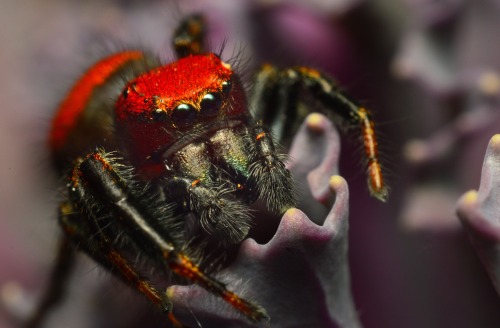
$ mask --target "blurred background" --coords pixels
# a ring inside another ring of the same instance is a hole
[[[151,49],[167,62],[173,58],[170,42],[172,30],[184,14],[199,10],[207,16],[211,43],[217,51],[228,40],[222,58],[229,59],[243,52],[246,73],[265,61],[282,66],[298,64],[316,67],[335,77],[343,88],[372,111],[378,126],[382,156],[386,164],[391,194],[388,204],[379,203],[368,195],[356,134],[349,132],[343,136],[340,172],[348,181],[351,195],[349,250],[352,290],[361,321],[365,327],[500,327],[500,301],[455,215],[456,200],[467,190],[478,187],[482,163],[488,140],[500,130],[500,42],[500,2],[496,0],[334,0],[160,1],[122,1],[0,0],[0,7],[0,244],[0,292],[6,306],[0,309],[0,327],[16,327],[11,317],[26,315],[45,284],[54,254],[57,233],[56,208],[60,196],[59,179],[51,171],[45,142],[51,116],[68,89],[86,67],[112,49],[135,46]],[[92,296],[107,297],[116,291],[96,283],[103,274],[84,258],[78,269],[72,291],[77,297],[64,305],[52,319],[50,327],[89,327],[88,315],[97,311],[88,301]]]

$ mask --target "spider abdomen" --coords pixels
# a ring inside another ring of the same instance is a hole
[[[126,80],[157,65],[157,60],[151,56],[141,51],[124,51],[109,56],[99,61],[87,70],[85,74],[78,80],[61,104],[52,122],[49,137],[49,143],[54,163],[58,169],[67,168],[79,156],[98,146],[107,146],[115,144],[112,134],[112,119],[113,99],[116,99],[121,92]]]

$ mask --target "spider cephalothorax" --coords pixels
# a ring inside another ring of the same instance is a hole
[[[203,19],[193,15],[183,22],[175,34],[174,45],[179,60],[164,66],[153,56],[141,51],[125,51],[110,56],[98,62],[80,79],[62,104],[53,122],[50,138],[50,144],[55,164],[68,178],[67,198],[60,207],[59,220],[65,233],[51,289],[30,325],[36,326],[56,297],[65,276],[74,246],[83,251],[170,314],[171,321],[180,326],[172,314],[168,298],[153,275],[145,278],[139,274],[144,263],[163,272],[169,271],[218,295],[252,321],[260,321],[267,317],[265,310],[228,290],[224,284],[211,277],[199,265],[204,259],[192,259],[191,245],[217,240],[220,245],[237,244],[247,236],[253,217],[248,205],[259,199],[273,212],[280,214],[297,205],[293,179],[283,163],[284,156],[276,150],[276,141],[284,141],[291,135],[288,126],[294,126],[306,116],[298,109],[297,96],[302,90],[315,97],[324,108],[359,126],[364,142],[370,192],[377,198],[385,200],[388,194],[382,178],[373,123],[367,110],[357,105],[338,90],[332,79],[311,68],[296,67],[280,70],[266,64],[257,75],[252,92],[248,96],[237,73],[217,55],[203,50]],[[188,215],[195,223],[197,229],[185,229]],[[140,264],[136,259],[138,254],[143,254]]]
[[[213,53],[188,56],[168,65],[151,70],[128,83],[115,105],[115,124],[117,136],[127,153],[128,158],[140,174],[150,179],[163,178],[166,196],[171,203],[182,204],[182,211],[193,212],[200,220],[201,225],[211,234],[215,234],[223,240],[238,242],[247,235],[251,219],[246,205],[260,198],[266,200],[271,208],[280,211],[295,205],[292,179],[275,150],[270,135],[261,124],[254,123],[247,107],[245,93],[237,75]]]

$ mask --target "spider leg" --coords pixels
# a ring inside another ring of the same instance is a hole
[[[299,102],[299,82],[293,79],[286,78],[281,70],[271,65],[263,65],[256,75],[249,101],[249,106],[253,113],[255,119],[262,122],[262,124],[271,128],[272,135],[280,142],[289,142],[307,114],[299,111],[303,108],[298,106]]]
[[[272,135],[260,122],[250,128],[248,141],[252,160],[250,167],[251,178],[256,181],[256,185],[258,189],[259,197],[265,201],[269,209],[278,213],[283,213],[290,208],[295,207],[297,203],[297,193],[295,188],[295,184],[290,173],[283,162],[284,156],[276,152]]]
[[[82,215],[74,208],[73,203],[66,202],[61,205],[61,210],[60,223],[63,230],[71,241],[81,250],[98,262],[102,266],[112,272],[117,276],[125,283],[142,293],[153,303],[163,307],[164,310],[169,310],[168,302],[154,286],[148,281],[140,276],[138,272],[130,261],[126,259],[114,242],[103,231],[93,219],[86,221]]]
[[[179,276],[199,285],[208,291],[222,298],[228,303],[251,320],[256,322],[267,318],[265,311],[259,306],[243,299],[233,292],[228,290],[224,284],[206,274],[183,252],[179,248],[175,241],[172,232],[167,230],[169,226],[162,226],[156,216],[155,210],[162,206],[161,201],[146,197],[138,192],[132,177],[124,173],[127,169],[112,160],[102,150],[89,155],[76,165],[72,173],[70,187],[70,197],[79,211],[87,218],[88,226],[100,244],[98,249],[104,249],[96,259],[101,260],[105,256],[105,266],[110,266],[119,271],[121,275],[135,287],[155,302],[158,292],[151,293],[151,289],[143,289],[145,280],[138,278],[137,271],[133,264],[125,260],[125,256],[115,242],[112,234],[113,230],[109,223],[118,226],[128,240],[143,251],[153,262],[162,264]],[[160,304],[169,309],[162,294]]]
[[[205,52],[205,47],[204,43],[205,39],[205,23],[203,17],[200,15],[191,15],[182,21],[181,23],[174,33],[173,43],[176,54],[179,59],[191,55],[201,54]]]
[[[264,65],[257,75],[250,103],[256,118],[261,121],[267,126],[271,126],[273,135],[280,141],[290,141],[293,132],[297,130],[298,125],[311,110],[299,105],[301,93],[304,91],[318,101],[328,111],[322,110],[325,114],[331,117],[336,114],[346,121],[358,126],[363,140],[368,179],[368,186],[371,194],[382,201],[386,201],[388,194],[388,189],[384,181],[378,153],[378,145],[375,130],[375,125],[370,113],[367,109],[357,104],[345,94],[341,92],[333,79],[312,68],[300,66],[280,70],[269,65]]]
[[[248,203],[254,202],[256,198],[262,199],[270,210],[281,214],[290,208],[295,207],[297,196],[293,179],[283,163],[284,156],[278,153],[275,148],[273,139],[267,129],[259,123],[252,123],[247,127],[238,130],[224,129],[214,134],[210,139],[210,146],[217,159],[219,167],[223,167],[229,174],[242,194],[245,193]]]
[[[34,313],[30,317],[24,325],[25,328],[32,328],[39,327],[54,306],[61,301],[64,296],[64,289],[70,277],[75,261],[75,252],[74,248],[66,237],[62,236],[59,241],[57,258],[51,272],[48,286],[44,293],[40,302],[38,303]]]

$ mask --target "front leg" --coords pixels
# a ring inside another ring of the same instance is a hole
[[[84,217],[72,202],[64,202],[60,207],[59,223],[66,235],[67,239],[71,241],[73,245],[93,259],[103,267],[111,272],[124,283],[147,297],[149,301],[161,308],[162,311],[168,312],[174,327],[183,327],[175,319],[171,313],[172,307],[165,293],[161,293],[158,288],[153,285],[153,283],[139,274],[139,270],[134,263],[126,258],[123,251],[111,236],[107,235],[97,222],[96,218]]]
[[[203,16],[199,15],[191,15],[182,21],[180,25],[174,33],[173,43],[176,54],[179,59],[191,55],[195,55],[205,53],[205,22]]]
[[[144,294],[154,303],[158,304],[167,311],[171,309],[165,295],[157,293],[155,288],[137,274],[139,270],[133,262],[127,259],[127,256],[144,255],[149,265],[168,270],[220,297],[238,311],[254,322],[260,322],[268,317],[261,307],[246,300],[226,288],[225,284],[208,275],[188,256],[189,250],[184,251],[187,243],[182,236],[174,231],[179,228],[170,206],[166,205],[160,195],[149,190],[132,175],[130,167],[120,163],[102,151],[98,151],[79,161],[73,170],[70,181],[69,188],[71,202],[84,221],[80,224],[90,231],[97,244],[97,248],[90,248],[91,256],[125,280],[135,289]]]
[[[251,177],[256,183],[259,193],[259,197],[266,202],[268,208],[276,212],[281,214],[292,207],[296,207],[298,197],[293,179],[291,174],[285,166],[284,161],[284,155],[279,154],[275,148],[273,138],[267,129],[259,123],[250,129],[249,134],[250,154],[252,161],[250,168]]]
[[[339,115],[344,121],[358,126],[363,141],[365,154],[369,189],[372,195],[382,201],[386,201],[388,197],[388,190],[383,177],[378,151],[378,144],[375,131],[375,125],[370,113],[367,109],[357,104],[350,98],[340,91],[334,80],[318,71],[307,67],[299,66],[281,70],[265,64],[257,75],[250,104],[257,120],[262,120],[263,124],[271,127],[273,135],[281,142],[289,142],[293,134],[297,130],[298,126],[311,110],[300,105],[300,101],[303,94],[313,98],[322,105],[322,112],[334,119],[333,113]]]

